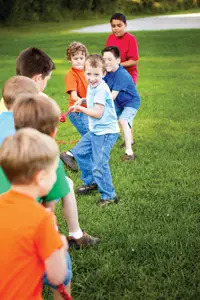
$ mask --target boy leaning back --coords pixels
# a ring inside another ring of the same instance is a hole
[[[21,299],[28,300],[32,299],[36,300],[42,299],[42,279],[45,271],[50,284],[54,289],[54,299],[60,299],[60,295],[56,290],[56,286],[66,280],[65,284],[69,284],[71,276],[71,268],[70,263],[66,279],[66,253],[67,246],[65,237],[60,235],[57,231],[53,214],[37,203],[36,198],[47,194],[53,185],[56,179],[56,170],[58,162],[58,147],[53,139],[33,129],[27,128],[18,131],[14,136],[10,136],[5,139],[0,149],[0,164],[11,184],[11,189],[6,193],[0,195],[0,241],[1,245],[0,268],[0,299],[4,300]],[[67,253],[68,262],[69,257]]]
[[[82,103],[82,98],[86,98],[87,86],[88,86],[86,78],[84,72],[84,66],[85,60],[88,55],[87,49],[82,43],[78,42],[72,42],[68,47],[66,51],[66,56],[67,60],[71,63],[71,68],[67,73],[65,77],[66,93],[70,94],[69,95],[69,109],[73,106],[75,102],[79,101],[82,106],[86,108],[86,104]],[[87,133],[89,129],[88,126],[88,116],[80,111],[73,111],[68,114],[68,116],[71,122],[80,134],[82,136]],[[78,171],[76,162],[73,158],[72,150],[71,151],[63,152],[60,156],[63,161],[70,168],[75,171]]]
[[[118,48],[113,46],[103,48],[102,54],[105,61],[107,73],[104,79],[108,85],[112,93],[116,111],[119,121],[121,127],[123,132],[125,144],[125,155],[121,158],[126,161],[129,160],[134,160],[135,156],[132,149],[132,131],[131,133],[132,124],[140,105],[140,97],[138,93],[135,85],[130,75],[120,64],[120,53]]]
[[[97,54],[87,56],[85,63],[85,72],[88,83],[87,98],[87,108],[77,105],[74,106],[75,111],[79,110],[89,116],[89,132],[85,134],[77,145],[73,149],[73,154],[82,173],[83,186],[77,189],[77,192],[81,194],[86,194],[97,187],[101,195],[99,203],[101,207],[104,207],[105,205],[118,202],[112,182],[112,178],[109,165],[110,153],[119,135],[119,129],[117,121],[117,118],[111,93],[106,83],[102,79],[105,72],[105,66],[103,58]]]

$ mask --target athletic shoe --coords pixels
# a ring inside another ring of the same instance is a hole
[[[76,189],[76,192],[81,195],[89,194],[90,192],[98,189],[98,187],[96,183],[94,183],[90,185],[83,185],[80,187]]]
[[[96,244],[100,243],[100,239],[92,236],[88,234],[85,232],[83,232],[83,236],[81,238],[77,239],[71,236],[68,236],[67,239],[69,244],[69,248],[76,248],[74,249],[79,250],[81,248],[85,248],[91,246],[98,245]]]
[[[107,200],[100,199],[99,202],[100,207],[102,208],[108,205],[114,204],[118,204],[119,200],[116,195],[113,199],[105,199]]]
[[[78,172],[78,168],[75,160],[74,157],[68,154],[65,153],[67,152],[64,152],[60,154],[60,157],[61,159],[65,164],[67,166],[72,170],[76,172]]]

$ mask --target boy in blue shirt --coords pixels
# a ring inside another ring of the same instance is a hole
[[[77,145],[73,149],[73,154],[82,173],[83,186],[77,189],[77,192],[81,194],[86,194],[97,187],[101,195],[100,202],[99,200],[100,207],[104,207],[105,205],[118,202],[112,182],[112,178],[109,165],[110,153],[119,135],[119,129],[117,121],[117,118],[111,93],[106,83],[102,80],[105,70],[105,64],[103,58],[97,54],[87,56],[85,63],[85,73],[88,83],[87,98],[87,108],[76,104],[74,106],[74,111],[79,110],[89,116],[89,132],[85,134]]]
[[[113,98],[118,119],[124,136],[125,146],[125,155],[121,158],[125,161],[130,160],[134,160],[135,156],[132,149],[132,133],[131,131],[133,119],[135,118],[137,112],[140,105],[140,97],[138,93],[135,85],[130,75],[120,64],[120,53],[118,48],[113,46],[109,46],[102,50],[102,54],[105,61],[106,69],[107,73],[104,79],[108,85],[112,93]]]

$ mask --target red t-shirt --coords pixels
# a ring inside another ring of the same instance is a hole
[[[0,300],[16,300],[20,299],[27,300],[42,300],[42,279],[44,272],[44,261],[56,250],[63,246],[59,233],[56,231],[55,224],[52,213],[46,211],[45,208],[34,199],[26,195],[11,190],[6,193],[0,195],[0,243],[1,247],[0,264]]]
[[[138,46],[136,38],[131,34],[126,32],[122,37],[117,37],[113,34],[111,34],[109,35],[106,43],[106,47],[109,46],[114,46],[118,47],[120,51],[120,55],[121,61],[122,62],[132,59],[133,60],[137,60],[139,59],[138,50]],[[130,74],[133,79],[133,80],[136,84],[138,77],[138,73],[137,66],[133,66],[129,67],[126,67],[127,70]]]

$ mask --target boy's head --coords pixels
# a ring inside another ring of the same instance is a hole
[[[127,24],[125,15],[121,13],[116,13],[111,16],[110,21],[112,32],[116,37],[120,37],[123,36],[126,30]]]
[[[56,178],[56,170],[58,162],[58,155],[59,151],[56,143],[53,139],[46,135],[41,133],[34,129],[29,128],[25,128],[18,131],[14,136],[10,136],[5,139],[0,149],[0,164],[7,177],[12,185],[30,185],[36,189],[37,189],[38,195],[36,196],[42,196],[47,194],[52,187],[55,182]]]
[[[17,99],[16,103],[13,108],[13,113],[15,122],[15,126],[17,130],[25,127],[29,127],[34,128],[43,133],[49,135],[53,137],[55,136],[59,120],[60,114],[60,109],[56,102],[52,99],[44,95],[32,95],[24,94]]]
[[[86,78],[88,82],[88,83],[91,87],[95,87],[98,86],[101,81],[101,80],[105,73],[105,62],[102,56],[101,56],[97,54],[92,54],[87,57],[85,61],[85,68],[84,66]]]
[[[31,47],[26,49],[21,52],[17,58],[16,63],[16,74],[18,75],[22,75],[28,77],[32,79],[37,83],[40,90],[41,92],[45,89],[48,79],[50,79],[51,73],[55,68],[55,66],[53,62],[49,56],[44,52],[38,48]]]
[[[7,109],[10,110],[11,110],[17,97],[21,94],[24,93],[36,94],[39,93],[39,90],[36,84],[32,79],[22,76],[15,76],[13,77],[12,77],[6,81],[2,89],[2,96],[4,100],[4,103]]]
[[[106,68],[107,73],[108,72],[114,72],[118,69],[120,62],[120,52],[118,48],[114,46],[108,46],[110,47],[105,47],[102,51],[102,55],[104,59]]]
[[[88,51],[87,49],[82,43],[78,42],[72,42],[68,47],[66,51],[66,58],[71,62],[72,66],[72,68],[79,70],[83,70],[86,57],[88,56]]]

